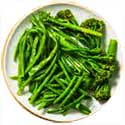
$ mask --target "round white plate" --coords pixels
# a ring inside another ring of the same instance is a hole
[[[44,113],[40,110],[41,111],[37,110],[37,107],[34,107],[28,103],[28,98],[30,95],[30,93],[28,93],[22,96],[18,96],[17,93],[18,86],[17,85],[17,81],[12,80],[8,77],[17,74],[17,62],[16,64],[13,60],[13,56],[14,50],[16,46],[20,35],[24,30],[26,27],[30,27],[31,25],[30,21],[30,17],[32,13],[37,13],[38,11],[43,9],[49,11],[54,15],[55,15],[57,11],[64,9],[70,9],[75,16],[79,23],[86,19],[94,17],[104,20],[104,21],[106,24],[106,40],[108,45],[108,41],[112,38],[117,39],[115,34],[113,30],[107,22],[101,17],[96,13],[87,9],[88,8],[81,7],[77,5],[69,4],[53,4],[42,7],[44,6],[38,8],[34,10],[29,14],[20,20],[19,21],[13,28],[7,39],[4,49],[3,55],[2,66],[5,80],[10,91],[13,96],[17,101],[20,105],[28,111],[37,116],[44,119],[57,122],[69,122],[81,119],[86,117],[87,116],[77,112],[73,112],[65,116],[61,115],[57,115]],[[97,101],[94,99],[91,101],[86,102],[90,107],[90,108],[92,111],[91,115],[92,114],[99,110],[102,106],[104,104],[101,104]],[[121,57],[119,47],[118,48],[118,53],[117,57],[119,61],[119,62],[121,66]],[[116,84],[112,86],[111,91],[111,95],[113,94],[117,86],[118,85]],[[118,83],[119,77],[116,82],[117,83]]]

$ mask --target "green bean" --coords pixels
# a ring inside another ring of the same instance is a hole
[[[27,33],[27,31],[24,36],[20,42],[19,44],[19,48],[18,61],[18,85],[20,86],[22,84],[24,76],[24,71],[25,73],[24,69],[25,71],[24,57],[24,53],[26,45]]]
[[[55,94],[50,94],[52,95],[48,94],[46,94],[45,93],[44,98],[49,98],[58,96]]]
[[[52,97],[54,98],[44,98],[43,97],[42,102],[51,102],[56,98]]]
[[[55,98],[50,98],[52,99],[43,99],[40,104],[38,108],[38,110],[42,109],[43,108],[48,104],[52,102]]]
[[[42,102],[38,108],[38,110],[40,110],[46,106],[47,102]]]
[[[69,86],[69,81],[68,83],[65,79],[59,78],[60,81],[67,86],[68,84]]]
[[[66,77],[69,82],[71,80],[64,66],[61,61],[60,59],[58,62],[60,66]]]
[[[43,35],[44,32],[42,28],[38,27],[33,27],[33,28],[29,30],[29,33],[32,35],[31,33],[37,33],[37,35],[41,36],[41,32]]]
[[[57,43],[54,48],[51,52],[49,56],[47,58],[40,62],[41,63],[32,68],[31,72],[33,72],[29,74],[32,74],[21,86],[18,92],[19,96],[20,94],[23,90],[26,85],[29,84],[29,81],[30,83],[36,73],[43,67],[52,59],[55,54],[57,50],[57,45],[58,47]]]
[[[57,78],[63,75],[63,72],[59,72],[58,74],[53,76],[52,78],[48,83],[48,85],[52,83],[55,79],[56,78]]]
[[[71,61],[68,60],[70,59],[66,59],[69,57],[64,57],[63,55],[62,62],[66,68],[68,72],[69,71],[71,74],[75,73],[75,69],[76,70],[74,66],[74,64],[73,66]],[[65,62],[64,63],[64,61],[65,61]]]
[[[33,92],[34,94],[36,92],[39,85],[39,84],[36,80],[35,82],[35,86]]]
[[[34,26],[38,26],[38,21],[35,16],[36,15],[32,15],[31,20],[31,21]]]
[[[82,113],[88,115],[91,113],[91,110],[86,106],[80,103],[79,102],[76,106],[76,110],[77,109]]]
[[[49,108],[48,110],[47,108],[47,113],[62,113],[66,110],[62,109],[54,108]]]
[[[76,63],[73,58],[69,56],[68,58],[67,58],[70,63],[71,63],[74,68],[78,73],[79,75],[81,72],[81,71],[79,67],[79,64],[76,64]]]
[[[10,76],[10,79],[14,80],[18,80],[18,76]]]
[[[37,46],[38,46],[39,38],[40,37],[36,36],[33,43],[31,55],[30,61],[32,64],[32,60],[33,61],[36,54]]]
[[[29,87],[29,92],[33,93],[35,87],[35,83],[32,83]]]
[[[62,108],[66,109],[70,108],[81,101],[86,95],[87,94],[84,90],[84,93],[72,102]]]
[[[60,81],[63,81],[61,82],[67,85],[69,85],[69,84],[65,79],[61,79],[60,77]],[[85,92],[85,91],[80,88],[78,88],[78,92],[82,94]]]
[[[18,63],[18,72],[19,72],[18,76],[21,77],[19,76],[24,77],[24,51],[26,44],[26,33],[25,35],[22,39],[22,40],[19,45],[19,50]]]
[[[50,86],[48,86],[46,87],[54,93],[58,95],[60,95],[61,92],[62,94],[62,91],[60,91]]]
[[[68,65],[67,64],[64,58],[64,56],[62,56],[61,59],[62,63],[66,69],[67,71],[71,73],[72,71]]]
[[[44,33],[41,39],[40,43],[41,43],[37,54],[34,58],[32,62],[30,63],[25,72],[25,74],[28,73],[29,70],[33,68],[31,67],[34,66],[34,65],[39,58],[40,56],[43,52],[44,44],[45,46],[46,33]]]
[[[55,87],[60,87],[60,85],[56,83],[54,84],[55,83],[51,84],[48,84],[48,86]]]
[[[52,51],[50,53],[48,57],[40,62],[40,63],[32,68],[30,72],[32,75],[36,74],[39,70],[43,68],[54,56],[57,51],[58,47],[58,44],[56,40],[54,40],[56,44]]]
[[[64,110],[68,109],[77,104],[85,97],[87,93],[84,91],[84,93],[82,93],[82,95],[77,98],[77,99],[65,106],[63,108],[59,107],[55,109],[51,109],[46,112],[51,113],[62,111],[66,111]]]
[[[47,88],[47,91],[42,94],[47,95],[45,94],[49,95],[54,94],[51,90],[50,92]]]
[[[34,101],[33,106],[35,106],[41,104],[43,101],[43,97],[41,98],[37,99],[39,100]],[[30,98],[29,97],[29,99],[30,99]]]
[[[54,65],[54,66],[50,73],[40,85],[36,92],[32,95],[30,99],[30,103],[32,104],[33,102],[39,94],[40,92],[40,90],[41,92],[43,88],[47,83],[48,81],[51,77],[55,71],[57,67],[57,65]]]
[[[55,55],[55,56],[51,63],[48,67],[44,73],[45,74],[42,74],[34,79],[35,80],[41,80],[42,79],[48,74],[55,63],[57,59],[57,55]]]
[[[78,40],[74,39],[70,36],[65,33],[61,30],[56,27],[52,26],[51,26],[53,30],[57,31],[59,33],[57,34],[63,36],[66,40],[71,42],[73,44],[78,47],[84,47]],[[63,41],[62,40],[62,42],[63,42]],[[64,46],[64,43],[63,44]],[[68,46],[69,46],[69,45],[68,44]]]
[[[76,80],[76,78],[78,77],[74,76],[68,86],[62,94],[57,98],[56,99],[53,103],[54,104],[58,103],[63,97],[64,99],[64,96],[68,94],[69,91],[73,85],[75,80]]]
[[[84,73],[83,72],[82,76],[79,77],[76,83],[73,88],[63,101],[61,103],[59,107],[61,107],[65,105],[68,100],[75,92],[78,88],[81,83],[81,82],[83,78]]]
[[[44,72],[48,69],[46,68],[45,68],[41,70],[36,73],[34,77],[35,77],[34,80],[34,82],[36,78],[43,74],[44,74]]]
[[[55,78],[56,82],[64,89],[67,87],[57,78]]]
[[[24,83],[19,86],[19,89],[17,93],[19,95],[21,95],[21,93],[26,85],[32,81],[33,77],[29,77]],[[18,82],[19,84],[19,81]]]
[[[24,57],[25,55],[24,59],[25,57],[25,70],[27,66],[28,66],[31,53],[31,47],[30,43],[27,42],[27,47],[25,53]]]
[[[22,40],[27,31],[28,30],[25,30],[19,39],[19,42],[18,42],[14,52],[14,61],[16,61],[19,53],[19,46],[21,41],[22,43]]]
[[[57,34],[60,38],[60,42],[59,40],[61,46],[65,47],[63,48],[73,49],[76,47],[70,43],[64,39],[66,38],[64,37],[63,37]]]
[[[42,22],[34,15],[32,15],[32,20],[31,20],[33,24],[37,27],[41,27],[43,30],[44,32],[45,30],[45,28]]]
[[[46,99],[42,96],[41,96],[35,100],[33,104],[33,106],[39,105],[39,104],[43,102],[43,99]],[[47,93],[46,91],[45,93]],[[29,99],[30,101],[30,98]],[[46,102],[47,102],[47,101],[46,100]]]

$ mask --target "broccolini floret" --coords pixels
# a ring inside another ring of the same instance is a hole
[[[93,95],[97,100],[101,101],[108,100],[110,97],[111,96],[110,92],[111,88],[110,90],[110,86],[107,80],[104,84],[100,85],[98,85]]]
[[[73,24],[76,25],[78,25],[78,23],[71,11],[68,9],[64,10],[62,10],[57,13],[56,18],[61,18],[68,21]]]

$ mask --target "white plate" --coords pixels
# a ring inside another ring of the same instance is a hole
[[[104,20],[104,21],[106,24],[106,41],[108,41],[112,38],[113,38],[117,39],[115,34],[113,30],[107,22],[95,12],[91,11],[86,8],[71,4],[51,4],[53,5],[49,5],[42,7],[40,7],[34,10],[29,14],[19,21],[14,27],[8,37],[4,48],[2,66],[5,80],[10,91],[13,96],[17,101],[20,105],[28,111],[37,116],[44,119],[57,122],[69,122],[81,119],[86,117],[87,116],[77,112],[70,113],[69,115],[64,116],[60,115],[48,114],[47,113],[43,114],[41,110],[40,111],[35,107],[33,107],[29,104],[28,99],[29,95],[30,97],[30,93],[26,94],[23,96],[18,96],[17,93],[18,85],[17,87],[17,82],[10,79],[9,76],[11,76],[17,74],[17,63],[14,62],[13,59],[14,48],[16,47],[20,34],[23,32],[26,27],[30,27],[30,20],[29,20],[32,13],[35,13],[42,9],[50,11],[53,15],[55,15],[57,11],[68,8],[72,11],[79,23],[86,19],[93,17],[95,17]],[[88,102],[88,106],[89,104],[92,111],[91,115],[92,114],[97,111],[101,108],[103,104],[98,103],[97,101],[93,99],[93,101]],[[121,66],[121,57],[119,47],[118,48],[118,53],[117,57]],[[117,84],[116,84],[114,85],[113,85],[111,90],[111,94],[113,94],[116,88]],[[118,83],[118,81],[115,82]]]

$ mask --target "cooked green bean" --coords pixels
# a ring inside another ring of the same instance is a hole
[[[45,74],[42,74],[34,79],[35,80],[41,80],[42,79],[48,74],[55,63],[57,59],[57,55],[55,55],[55,56],[51,63],[44,73]]]
[[[46,34],[44,33],[41,39],[41,43],[40,41],[41,45],[40,46],[37,54],[33,60],[29,65],[26,70],[25,73],[28,73],[29,70],[32,69],[32,68],[36,62],[39,58],[42,53],[43,53],[43,49],[45,44]]]
[[[61,79],[55,78],[56,82],[64,89],[67,87],[59,80]]]
[[[49,57],[48,57],[42,61],[40,62],[41,63],[32,68],[31,73],[32,71],[32,75],[36,75],[34,74],[37,73],[40,69],[46,65],[47,62],[48,64],[48,61],[52,59],[55,54],[56,50],[57,50],[57,46],[56,45],[50,54]],[[30,83],[33,78],[33,76],[31,76],[21,85],[19,91],[18,92],[19,96],[20,94],[23,90],[26,85],[29,84],[29,81]]]
[[[16,61],[19,53],[19,47],[20,43],[22,40],[27,31],[24,31],[24,32],[21,36],[18,43],[17,44],[17,45],[14,52],[14,61]]]
[[[56,83],[54,84],[53,82],[52,84],[48,84],[48,86],[54,87],[58,87],[56,88],[60,87],[60,85]]]
[[[48,86],[46,87],[54,93],[60,95],[61,92],[62,94],[62,91],[60,91],[50,86]]]
[[[68,109],[69,108],[75,104],[76,104],[82,100],[86,95],[86,92],[85,92],[75,100],[67,105],[63,107],[65,108],[63,109]]]
[[[76,106],[76,110],[77,109],[82,113],[88,115],[91,113],[91,110],[86,106],[80,103],[79,102]]]
[[[45,107],[47,103],[48,102],[42,102],[38,108],[38,110],[39,110]]]
[[[60,59],[59,61],[58,61],[60,66],[62,69],[62,70],[64,73],[68,81],[70,81],[71,80],[64,66],[61,61]]]
[[[32,62],[33,61],[36,54],[38,44],[39,40],[39,38],[40,37],[36,36],[33,43],[31,55],[30,60],[31,64]]]
[[[25,70],[24,72],[25,68],[24,56],[26,44],[27,36],[27,31],[24,36],[20,42],[19,44],[19,48],[18,61],[18,83],[19,87],[23,82],[24,74]]]
[[[49,95],[51,94],[47,94],[43,97],[45,98],[56,97],[58,95],[54,94]]]
[[[53,103],[55,104],[59,102],[64,96],[68,94],[69,91],[74,83],[75,79],[76,81],[77,76],[74,76],[72,80],[71,81],[68,86],[62,94],[57,98],[56,99]],[[67,98],[68,98],[68,97],[67,96]],[[64,103],[63,102],[63,104],[64,104]]]
[[[67,85],[70,83],[65,80],[65,79],[59,78],[59,80],[67,86]]]
[[[68,100],[75,92],[78,88],[81,83],[81,82],[83,78],[84,74],[83,72],[82,76],[79,77],[76,83],[73,88],[63,101],[61,103],[59,107],[61,107],[65,105]]]
[[[10,79],[14,80],[18,80],[18,76],[10,76]]]
[[[43,87],[44,87],[46,83],[47,85],[48,80],[51,78],[57,67],[57,65],[54,65],[54,66],[50,73],[41,84],[35,93],[31,96],[30,101],[30,103],[34,103],[33,102],[36,98],[38,95],[41,90],[42,92]]]
[[[53,49],[50,53],[51,54],[37,65],[32,68],[30,72],[33,74],[31,75],[33,75],[39,71],[41,69],[52,59],[56,52],[58,48],[58,44],[57,41],[55,41],[56,43],[55,47]]]

